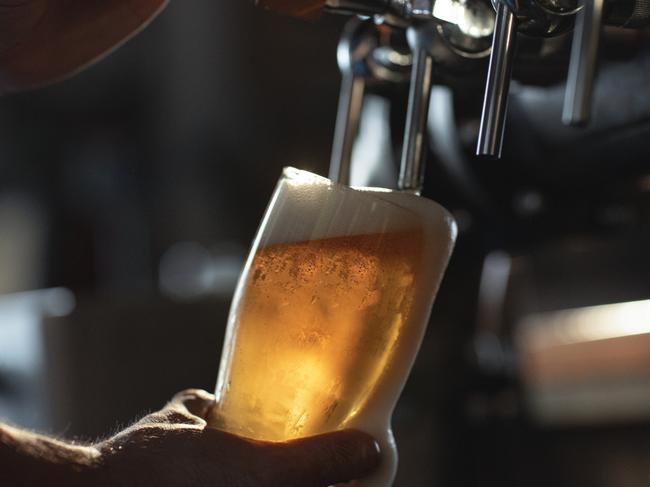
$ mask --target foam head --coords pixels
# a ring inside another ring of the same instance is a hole
[[[455,240],[456,230],[454,220],[446,210],[433,201],[410,194],[375,188],[353,188],[338,184],[312,173],[292,168],[286,168],[270,204],[274,211],[267,211],[259,237],[261,246],[285,242],[314,240],[355,235],[375,234],[413,230],[423,228],[445,240]]]

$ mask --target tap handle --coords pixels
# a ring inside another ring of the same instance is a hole
[[[329,179],[345,185],[350,185],[351,164],[354,142],[358,133],[366,84],[365,77],[349,73],[343,73],[335,130],[329,173]]]
[[[355,17],[350,20],[346,25],[337,49],[337,59],[342,76],[342,80],[329,173],[329,179],[349,186],[352,154],[354,142],[357,137],[366,88],[367,80],[371,75],[367,64],[368,58],[377,46],[378,40],[378,33],[377,28],[371,20],[361,20]]]
[[[479,133],[477,155],[500,157],[501,155],[508,100],[508,96],[515,50],[517,28],[515,15],[503,1],[498,1],[496,8],[496,20],[489,66],[482,114]]]
[[[426,125],[429,108],[432,80],[433,60],[430,54],[430,50],[435,38],[435,27],[430,22],[408,28],[407,36],[413,55],[413,60],[409,95],[405,130],[398,186],[400,190],[411,191],[419,195],[423,187],[426,146]]]
[[[591,112],[593,88],[597,65],[597,57],[603,16],[604,0],[583,0],[581,12],[577,13],[570,61],[562,119],[565,125],[585,125],[589,120]]]

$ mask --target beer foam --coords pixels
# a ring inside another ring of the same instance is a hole
[[[294,168],[286,168],[280,181],[262,224],[262,231],[259,236],[261,245],[358,235],[415,230],[427,227],[435,234],[444,235],[447,240],[451,232],[455,237],[455,225],[452,217],[444,208],[432,201],[412,194],[377,188],[353,188],[335,183],[326,178]]]

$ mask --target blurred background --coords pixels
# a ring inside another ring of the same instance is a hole
[[[0,98],[0,420],[70,438],[99,439],[162,405],[176,392],[186,387],[214,388],[229,304],[243,260],[282,167],[289,164],[327,175],[340,85],[336,49],[346,18],[326,15],[316,22],[303,22],[253,8],[248,2],[176,1],[146,31],[104,61],[75,78],[40,91]],[[436,304],[424,345],[393,420],[401,457],[397,486],[647,486],[650,481],[650,300],[650,95],[650,41],[646,30],[627,34],[607,32],[595,94],[594,123],[586,130],[565,128],[559,123],[568,46],[560,46],[550,58],[519,75],[513,89],[503,160],[489,161],[473,158],[487,61],[478,62],[475,72],[436,77],[429,123],[431,142],[425,192],[455,213],[460,227],[459,243]],[[400,82],[371,91],[356,151],[358,182],[394,185],[409,83]]]

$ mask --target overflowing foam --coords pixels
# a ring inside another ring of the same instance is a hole
[[[285,242],[294,242],[346,236],[405,231],[419,229],[429,222],[432,232],[447,236],[450,230],[455,234],[455,229],[452,217],[439,205],[433,201],[410,194],[381,189],[367,188],[352,188],[334,183],[330,180],[311,173],[293,168],[286,168],[270,207],[275,207],[275,212],[268,212],[262,225],[266,230],[261,237],[261,245],[267,245]]]

